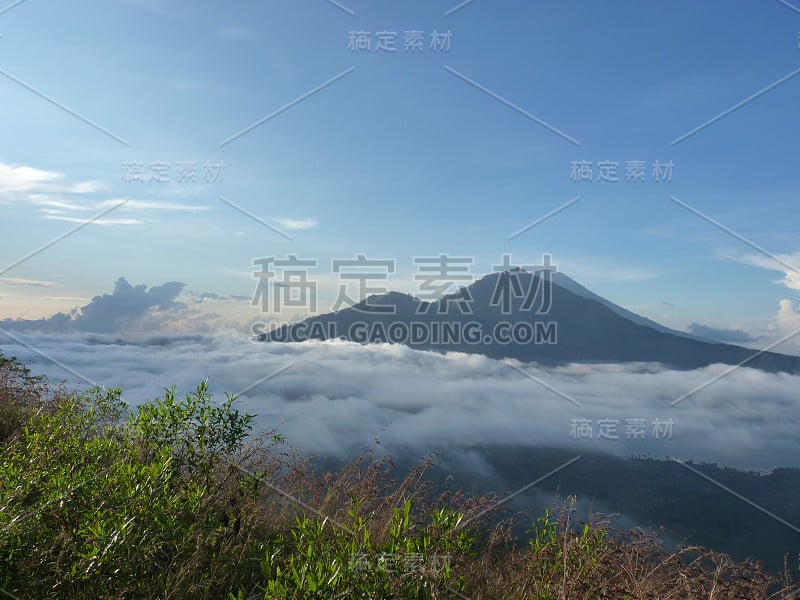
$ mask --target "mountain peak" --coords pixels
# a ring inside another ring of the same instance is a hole
[[[278,328],[264,334],[264,341],[287,342],[314,339],[345,339],[362,343],[399,343],[415,349],[442,352],[452,351],[482,354],[495,359],[512,358],[523,361],[550,364],[565,364],[579,362],[654,362],[677,368],[701,368],[715,363],[740,364],[769,371],[800,372],[800,358],[768,352],[756,353],[750,349],[703,339],[670,329],[621,307],[592,292],[563,273],[550,271],[551,289],[543,288],[535,273],[515,266],[505,271],[487,274],[460,291],[433,302],[427,302],[405,293],[394,291],[372,296],[351,307]],[[519,276],[517,282],[505,281],[504,275]]]

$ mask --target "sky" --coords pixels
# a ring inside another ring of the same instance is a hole
[[[380,286],[414,293],[419,257],[469,256],[475,277],[488,273],[508,253],[513,263],[538,264],[547,253],[561,271],[605,298],[675,329],[762,346],[800,328],[798,198],[797,141],[800,130],[800,7],[780,0],[689,2],[501,2],[444,0],[242,1],[230,7],[204,1],[138,0],[54,2],[27,0],[0,7],[0,220],[0,319],[43,319],[75,309],[117,289],[137,297],[156,289],[134,313],[182,307],[168,327],[186,332],[243,327],[258,320],[295,318],[312,307],[265,311],[252,303],[258,282],[254,261],[270,257],[317,261],[307,276],[317,285],[317,312],[329,311],[341,281],[331,261],[365,257],[395,261],[395,271]],[[167,325],[151,318],[149,330]]]

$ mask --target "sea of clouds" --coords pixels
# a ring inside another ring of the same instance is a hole
[[[739,468],[765,470],[777,466],[800,466],[800,377],[739,368],[708,384],[731,368],[724,364],[691,371],[670,370],[654,364],[575,364],[556,368],[494,360],[478,355],[416,351],[400,345],[363,345],[347,342],[260,343],[236,331],[188,336],[125,337],[81,332],[60,335],[17,332],[0,336],[0,351],[19,358],[36,372],[84,389],[95,384],[123,388],[123,398],[131,405],[160,396],[174,384],[180,393],[190,393],[204,377],[219,399],[227,392],[240,395],[242,409],[257,415],[257,428],[277,427],[290,443],[318,456],[350,457],[380,441],[380,447],[397,455],[409,453],[419,456],[429,451],[473,448],[486,444],[542,445],[566,447],[579,452],[600,451],[627,457],[630,453],[708,461]],[[644,440],[628,434],[630,419],[645,419]],[[674,400],[700,386],[704,388],[673,405]],[[656,418],[663,424],[658,436],[654,434]],[[584,422],[583,436],[574,429],[578,422]],[[591,426],[591,438],[586,437],[586,422]]]

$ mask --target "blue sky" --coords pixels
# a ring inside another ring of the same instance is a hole
[[[0,15],[0,132],[0,270],[126,198],[129,202],[0,275],[0,318],[37,318],[85,304],[94,295],[110,292],[120,275],[134,284],[186,283],[185,293],[214,292],[230,301],[195,309],[222,312],[244,322],[260,318],[248,300],[255,288],[252,260],[265,256],[315,258],[322,300],[337,286],[329,261],[358,254],[397,260],[396,288],[413,293],[414,257],[447,254],[475,257],[473,271],[478,277],[509,252],[516,263],[538,262],[548,252],[562,272],[618,304],[680,330],[694,322],[720,329],[743,329],[762,339],[800,328],[797,304],[800,276],[752,247],[756,244],[788,265],[800,263],[800,226],[797,218],[800,73],[800,10],[777,0],[688,2],[528,2],[476,0],[449,14],[456,0],[346,0],[339,5],[323,0],[220,3],[141,0],[55,2],[27,0]],[[351,51],[347,42],[352,31],[367,32],[374,47],[377,32],[395,32],[397,51]],[[171,182],[125,181],[126,164],[163,165]],[[677,144],[671,142],[784,78],[780,83]],[[594,180],[577,182],[570,179],[572,161],[591,161]],[[625,161],[646,161],[645,181],[625,182]],[[513,240],[507,237],[578,196],[582,199]],[[599,161],[618,162],[618,183],[597,181]],[[673,164],[672,181],[654,181],[650,173],[654,161]],[[423,51],[403,51],[406,31],[423,31]],[[325,86],[233,141],[221,143],[328,82]],[[432,31],[451,34],[449,50],[431,49]],[[725,225],[751,245],[707,222],[671,197]],[[220,196],[293,238],[289,240],[221,201]],[[196,164],[196,182],[177,181],[179,169]],[[205,164],[224,166],[216,177],[205,177]]]

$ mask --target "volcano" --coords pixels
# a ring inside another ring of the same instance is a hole
[[[263,333],[257,338],[266,342],[298,342],[315,339],[319,340],[340,339],[363,343],[400,343],[415,349],[428,351],[477,353],[496,359],[513,359],[541,364],[655,362],[676,369],[695,369],[718,363],[746,366],[770,372],[800,373],[800,357],[756,350],[706,339],[670,329],[625,309],[595,294],[564,274],[550,271],[531,272],[515,268],[507,271],[487,275],[454,293],[430,303],[400,292],[375,295],[339,311],[316,316]]]

